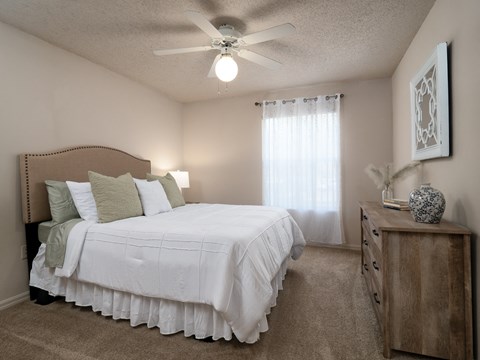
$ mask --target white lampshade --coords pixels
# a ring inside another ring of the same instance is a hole
[[[170,174],[174,177],[177,184],[180,189],[184,188],[188,188],[190,187],[189,182],[189,175],[188,171],[182,171],[176,170],[178,171],[170,171]]]
[[[215,66],[215,71],[216,75],[220,80],[225,82],[229,82],[236,78],[238,71],[238,67],[231,54],[225,52],[221,57]]]

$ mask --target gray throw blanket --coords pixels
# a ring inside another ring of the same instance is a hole
[[[75,218],[77,219],[72,219],[60,224],[53,226],[46,241],[45,266],[50,267],[62,267],[64,262],[66,247],[68,236],[73,227],[77,224],[83,220],[79,218]]]

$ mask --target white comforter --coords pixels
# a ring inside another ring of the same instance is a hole
[[[55,271],[56,276],[72,277],[79,280],[130,293],[179,301],[209,304],[221,313],[234,332],[239,341],[245,341],[257,326],[261,318],[268,312],[273,292],[271,282],[279,270],[282,263],[289,256],[295,259],[301,255],[305,242],[297,225],[285,210],[266,207],[198,204],[177,208],[171,212],[149,217],[136,217],[105,224],[97,224],[86,222],[76,225],[69,236],[64,267]]]

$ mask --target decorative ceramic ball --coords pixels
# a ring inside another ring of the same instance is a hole
[[[438,190],[431,187],[430,184],[422,184],[419,189],[415,189],[410,193],[409,200],[409,206],[413,217],[416,222],[427,223],[439,223],[445,210],[446,203],[443,194]]]

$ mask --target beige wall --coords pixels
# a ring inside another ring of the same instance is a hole
[[[92,144],[116,147],[141,157],[152,160],[152,167],[157,171],[179,167],[182,159],[181,126],[181,105],[141,85],[67,52],[61,50],[4,24],[0,23],[0,135],[0,302],[27,291],[27,265],[25,260],[20,260],[20,246],[25,243],[23,224],[21,220],[18,160],[18,154],[22,152],[48,151],[63,147],[85,144]]]
[[[438,43],[444,41],[449,42],[451,130],[452,140],[451,145],[452,157],[423,161],[423,182],[429,182],[444,193],[447,204],[445,218],[467,226],[473,233],[473,282],[477,292],[480,287],[479,267],[476,262],[480,254],[479,247],[476,243],[480,229],[480,194],[479,190],[480,170],[479,156],[480,148],[478,137],[480,133],[480,103],[477,92],[480,87],[480,69],[478,65],[480,57],[480,2],[475,0],[437,0],[395,72],[392,80],[393,110],[394,161],[399,164],[410,160],[410,120],[409,81],[428,58]],[[398,190],[406,197],[414,184],[405,182]],[[475,323],[478,324],[478,296],[476,296],[477,317]],[[477,347],[480,339],[477,331]]]
[[[343,209],[347,244],[359,245],[359,217],[358,201],[368,199],[380,199],[380,193],[363,171],[370,162],[379,165],[392,160],[392,148],[391,143],[392,125],[391,83],[389,79],[343,83],[323,84],[314,86],[284,90],[268,93],[260,93],[243,97],[218,99],[184,105],[183,119],[184,123],[184,167],[190,171],[191,187],[184,194],[189,201],[214,202],[240,204],[262,204],[261,128],[262,108],[254,106],[254,102],[266,99],[285,99],[304,96],[308,97],[324,94],[344,93],[341,122],[342,140]]]
[[[252,104],[259,98],[254,95],[236,98],[218,99],[184,105],[183,118],[184,166],[190,173],[190,189],[185,190],[186,200],[216,203],[245,204],[261,204],[262,199],[261,186],[261,109],[257,108]]]

